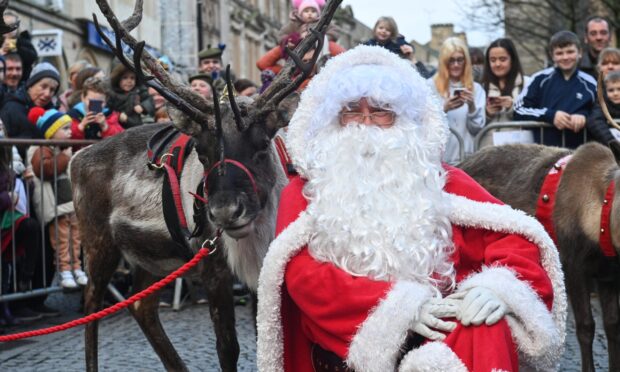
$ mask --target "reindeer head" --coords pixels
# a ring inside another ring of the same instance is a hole
[[[98,5],[117,35],[115,45],[100,32],[103,39],[114,51],[124,65],[135,71],[138,81],[156,89],[169,103],[169,112],[176,128],[194,138],[198,155],[205,171],[205,188],[208,201],[208,218],[215,225],[223,229],[233,238],[242,238],[252,230],[253,222],[267,202],[276,180],[276,168],[270,147],[272,138],[279,129],[287,125],[297,103],[297,96],[293,93],[310,74],[322,47],[326,29],[341,0],[331,0],[323,12],[320,20],[307,38],[302,41],[293,52],[289,52],[291,59],[265,92],[255,99],[246,97],[235,97],[230,77],[230,67],[227,68],[227,96],[219,98],[215,89],[213,102],[208,102],[184,85],[174,81],[149,53],[144,50],[144,42],[138,42],[128,33],[140,23],[142,12],[142,0],[137,0],[133,14],[122,23],[118,21],[106,0],[97,0]],[[128,61],[122,51],[121,40],[134,51],[133,62]],[[304,64],[299,57],[315,49],[312,60]],[[151,73],[147,77],[143,70],[143,65]],[[97,18],[93,15],[97,27]]]

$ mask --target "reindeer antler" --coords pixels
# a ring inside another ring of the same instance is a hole
[[[209,123],[208,116],[214,109],[198,95],[185,86],[174,82],[172,78],[149,52],[144,49],[144,41],[139,42],[129,34],[142,20],[143,0],[136,0],[133,14],[123,22],[119,21],[106,0],[96,0],[101,11],[108,21],[115,33],[116,39],[114,45],[101,30],[96,15],[93,14],[94,23],[101,37],[123,64],[134,72],[138,81],[157,90],[162,96],[184,113],[192,120],[198,123]],[[134,52],[133,63],[126,58],[123,52],[121,41],[125,42]],[[142,68],[143,63],[152,75],[145,75]],[[210,126],[209,129],[215,132],[216,128]]]
[[[7,25],[4,21],[3,17],[4,13],[8,6],[9,2],[8,0],[0,0],[0,34],[5,34],[13,31],[17,29],[18,28],[20,23],[19,20],[13,24],[9,25]]]
[[[260,108],[258,116],[275,109],[280,101],[297,89],[310,74],[322,49],[326,31],[332,19],[342,0],[329,0],[326,6],[323,10],[320,19],[314,27],[309,30],[311,34],[304,38],[295,49],[294,52],[289,52],[290,59],[271,84],[254,103],[256,107]],[[313,48],[316,49],[310,62],[304,64],[300,58]],[[293,80],[293,76],[298,69],[302,72]]]

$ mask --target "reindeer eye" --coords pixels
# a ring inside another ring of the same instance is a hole
[[[267,150],[262,150],[264,151],[259,151],[254,154],[253,157],[253,161],[258,163],[266,161],[268,159],[269,153]]]

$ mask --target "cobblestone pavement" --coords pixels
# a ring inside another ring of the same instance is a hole
[[[64,332],[0,345],[0,370],[4,372],[11,371],[84,371],[84,358],[83,327],[78,327]],[[101,371],[163,371],[162,365],[138,327],[127,311],[124,310],[100,322],[99,340],[99,365]],[[206,305],[190,305],[177,312],[163,308],[159,313],[163,324],[171,340],[191,371],[219,371],[215,347],[215,341]],[[251,319],[250,305],[236,307],[237,329],[241,351],[238,365],[240,371],[256,371],[255,360],[255,337]],[[66,315],[33,324],[30,328],[41,328],[58,324],[79,316],[79,296],[75,294],[68,295],[54,294],[48,300],[47,305],[62,309]],[[573,314],[569,314],[567,343],[560,371],[580,371],[580,356],[578,343],[574,331]],[[601,323],[600,306],[595,298],[593,302],[596,319],[596,334],[594,344],[595,363],[598,371],[607,371],[607,347]],[[25,329],[9,329],[12,334]]]

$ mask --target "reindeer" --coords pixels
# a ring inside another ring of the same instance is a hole
[[[538,145],[511,145],[487,148],[466,159],[459,166],[496,197],[506,203],[529,214],[541,218],[540,210],[537,216],[537,204],[548,203],[550,195],[545,192],[541,193],[545,178],[550,171],[561,173],[550,220],[552,228],[551,235],[555,234],[561,260],[565,274],[566,287],[575,316],[577,336],[581,351],[582,371],[594,371],[592,349],[595,327],[591,309],[590,296],[592,284],[596,283],[603,312],[604,327],[608,343],[609,371],[620,371],[620,312],[619,305],[620,281],[620,268],[617,257],[608,257],[614,254],[620,255],[620,197],[610,198],[606,190],[617,191],[620,184],[620,168],[617,162],[620,154],[600,144],[588,143],[574,151]],[[601,250],[599,239],[606,236],[612,244],[607,255]],[[609,220],[602,216],[602,207],[612,204]],[[562,160],[568,155],[573,155],[566,164]]]
[[[171,104],[169,111],[175,128],[191,137],[195,144],[185,163],[180,180],[182,207],[189,212],[196,201],[188,192],[197,190],[203,184],[207,205],[195,208],[196,222],[186,212],[189,228],[198,230],[187,241],[172,238],[162,214],[162,198],[163,172],[151,168],[160,166],[164,159],[147,166],[147,141],[170,124],[141,126],[104,140],[77,153],[70,164],[76,211],[79,221],[90,280],[85,291],[85,311],[88,315],[100,309],[106,286],[122,256],[131,264],[134,276],[134,291],[139,291],[186,262],[207,239],[215,240],[223,232],[215,251],[204,263],[199,273],[207,290],[210,313],[216,334],[218,358],[223,371],[235,371],[239,350],[234,324],[234,310],[231,270],[255,292],[262,261],[275,230],[275,216],[280,192],[286,182],[286,177],[271,141],[278,130],[287,124],[297,101],[296,96],[289,97],[309,75],[321,49],[325,31],[341,0],[330,1],[310,36],[302,41],[281,73],[264,93],[255,99],[234,96],[231,81],[228,77],[228,97],[207,102],[184,86],[174,81],[144,48],[144,42],[137,42],[129,33],[141,21],[142,1],[137,0],[133,14],[121,24],[105,0],[97,0],[99,7],[116,34],[116,44],[103,37],[123,63],[135,72],[139,80],[159,91]],[[166,335],[158,317],[158,299],[153,296],[133,305],[130,310],[167,370],[184,371],[186,367]],[[85,338],[87,371],[97,371],[97,322],[86,325]],[[122,54],[121,40],[134,51],[133,64]],[[302,64],[300,56],[315,48],[311,62]],[[142,66],[152,75],[146,76]]]

